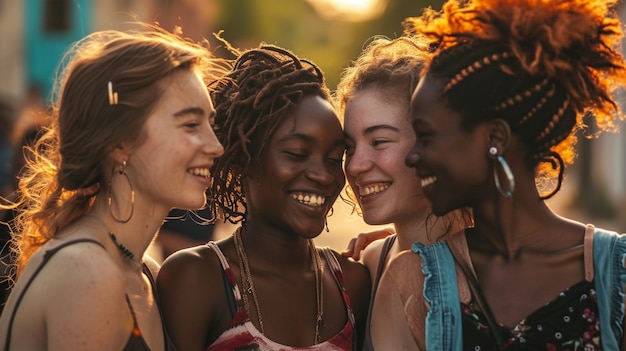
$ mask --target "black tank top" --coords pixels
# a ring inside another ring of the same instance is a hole
[[[104,248],[101,243],[93,239],[84,238],[70,241],[62,244],[45,252],[41,263],[28,281],[18,297],[10,318],[7,331],[6,340],[3,351],[9,351],[10,346],[13,322],[19,306],[27,290],[36,277],[48,262],[57,252],[66,247],[77,243],[90,242]],[[151,351],[144,339],[142,335],[137,322],[135,313],[127,295],[126,300],[133,319],[133,329],[125,347],[124,346],[123,351]],[[176,351],[171,340],[167,334],[163,320],[161,319],[164,333],[165,351]],[[156,294],[156,285],[151,272],[144,263],[141,270],[148,278],[152,287],[153,294]],[[155,295],[155,301],[159,301],[157,297]]]

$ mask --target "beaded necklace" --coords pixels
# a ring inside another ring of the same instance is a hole
[[[253,281],[246,252],[244,248],[241,236],[241,228],[238,228],[234,235],[234,241],[239,261],[239,265],[242,278],[242,283],[244,283],[244,288],[247,293],[242,294],[246,311],[250,316],[250,309],[249,300],[247,295],[250,294],[254,302],[261,333],[264,334],[264,326],[259,301],[255,290]],[[316,295],[317,311],[314,344],[320,343],[320,331],[323,324],[323,265],[319,253],[312,240],[309,240],[309,246],[313,263],[315,277]]]
[[[110,230],[108,226],[102,219],[95,215],[91,214],[87,214],[86,216],[96,219],[108,232],[108,234],[111,239],[116,246],[120,253],[132,263],[141,268],[141,262],[137,258],[132,252],[131,250],[124,245],[118,241],[114,233]]]
[[[111,231],[109,231],[109,236],[116,245],[121,254],[127,258],[132,262],[138,265],[140,265],[139,261],[136,257],[130,250],[117,240],[115,234]]]

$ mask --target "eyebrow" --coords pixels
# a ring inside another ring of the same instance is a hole
[[[204,115],[205,113],[204,109],[203,109],[199,107],[191,107],[179,111],[174,114],[175,117],[182,117],[186,115],[192,114],[199,115]]]
[[[364,132],[365,135],[372,133],[378,130],[389,130],[397,132],[401,131],[399,129],[390,125],[382,124],[380,125],[376,125],[366,128]]]

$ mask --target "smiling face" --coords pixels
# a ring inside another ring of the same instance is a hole
[[[247,222],[266,221],[271,226],[309,238],[319,235],[323,229],[327,214],[345,184],[345,179],[342,167],[342,159],[345,149],[345,142],[340,123],[330,103],[319,96],[305,96],[291,113],[286,116],[273,134],[261,158],[261,168],[253,167],[245,180],[248,209]]]
[[[369,224],[376,225],[409,221],[419,215],[424,215],[430,211],[429,203],[422,191],[419,178],[414,169],[407,167],[404,161],[404,157],[415,143],[415,135],[412,130],[409,118],[408,101],[401,97],[390,97],[389,92],[383,93],[380,87],[372,86],[358,92],[347,102],[344,115],[344,127],[347,138],[347,149],[345,166],[347,179],[362,209],[364,221]]]
[[[185,209],[198,209],[204,206],[206,199],[205,191],[210,183],[209,170],[215,159],[223,154],[223,149],[212,130],[210,122],[215,112],[205,85],[199,76],[190,70],[181,69],[174,72],[159,83],[163,92],[159,97],[159,101],[146,121],[140,144],[132,150],[128,163],[127,170],[137,193],[146,195],[148,202],[162,210],[168,211],[173,207]]]
[[[412,125],[416,136],[416,142],[406,158],[406,165],[416,168],[422,180],[422,186],[425,194],[431,200],[433,214],[440,216],[452,210],[476,204],[490,191],[493,185],[487,154],[489,139],[486,124],[480,124],[469,131],[462,128],[461,124],[463,116],[458,112],[447,107],[442,100],[441,95],[443,81],[427,74],[420,82],[411,100]]]

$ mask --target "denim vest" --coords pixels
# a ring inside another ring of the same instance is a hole
[[[417,243],[413,244],[412,251],[420,255],[422,260],[422,271],[425,277],[423,294],[429,308],[426,318],[426,327],[425,334],[428,351],[454,351],[463,349],[461,314],[459,292],[454,259],[447,243],[444,241],[428,246]],[[595,229],[593,240],[594,283],[598,299],[601,339],[604,350],[619,350],[623,332],[622,326],[624,315],[624,287],[626,283],[626,269],[623,262],[626,257],[626,236],[600,229]]]

